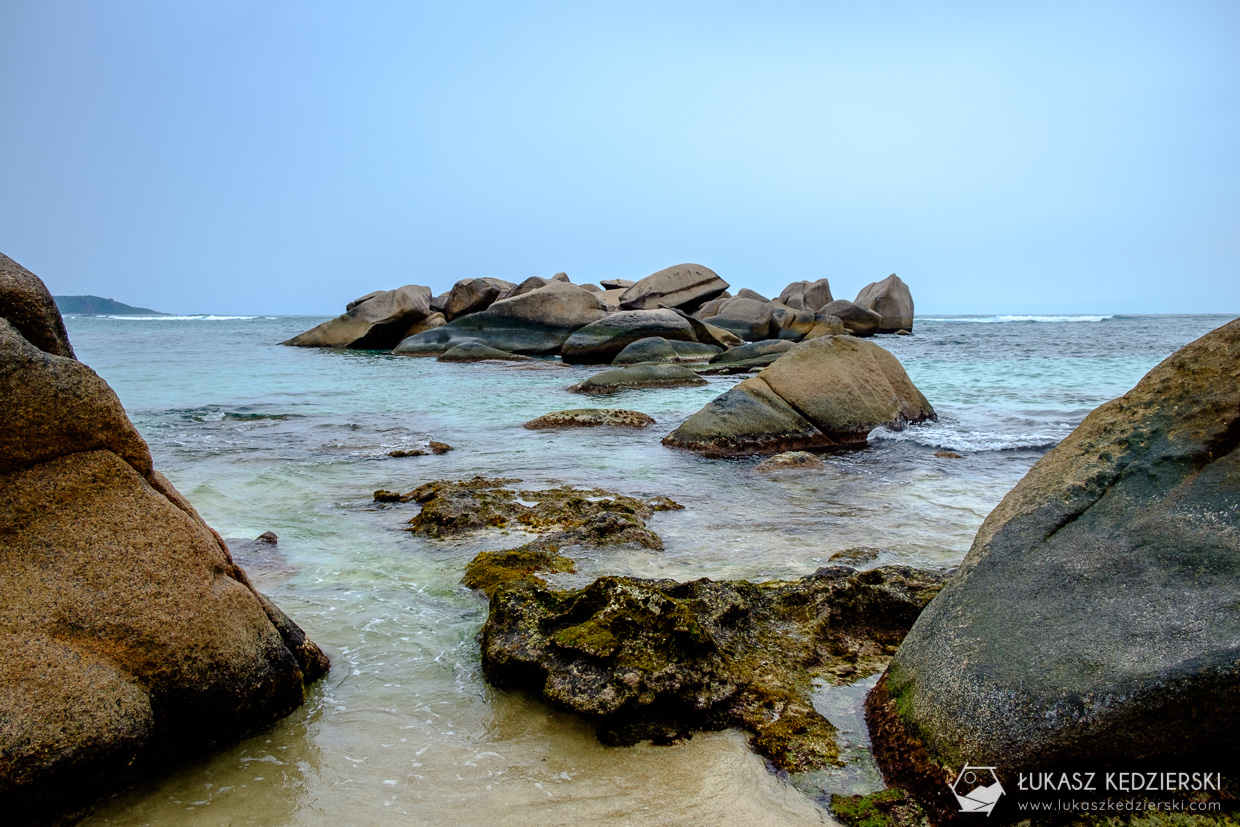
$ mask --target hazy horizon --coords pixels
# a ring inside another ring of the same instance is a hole
[[[95,4],[17,0],[0,11],[0,101],[9,127],[0,132],[0,250],[41,276],[56,295],[95,295],[171,313],[334,315],[361,294],[415,282],[441,293],[462,277],[493,276],[515,281],[565,270],[575,282],[641,277],[681,261],[705,264],[731,284],[772,296],[790,281],[828,277],[838,299],[896,271],[912,290],[919,314],[1240,313],[1240,5],[1224,2],[1053,2],[1023,9],[982,3],[852,5],[787,2],[756,8],[736,3],[639,3],[600,8],[564,3],[372,3],[345,8],[321,3]]]

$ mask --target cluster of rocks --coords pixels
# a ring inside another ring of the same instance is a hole
[[[864,287],[855,302],[833,299],[827,280],[793,282],[773,301],[745,288],[732,297],[728,283],[702,265],[686,264],[669,267],[635,282],[619,279],[574,286],[562,272],[549,279],[534,276],[518,284],[495,278],[461,279],[446,293],[433,297],[428,287],[414,285],[370,293],[347,304],[345,313],[285,342],[295,346],[390,350],[396,354],[437,356],[448,362],[558,355],[567,363],[607,364],[628,347],[647,339],[662,339],[652,352],[630,352],[621,363],[704,359],[742,343],[770,339],[795,341],[847,332],[857,336],[912,330],[914,302],[906,285],[895,275]]]
[[[0,640],[0,810],[13,824],[71,809],[145,771],[162,769],[170,759],[197,753],[268,724],[302,704],[307,684],[328,670],[328,659],[291,619],[254,588],[221,539],[153,465],[150,452],[107,383],[76,358],[57,307],[39,277],[0,254],[0,441]]]
[[[415,502],[422,508],[409,522],[412,532],[435,538],[456,537],[493,529],[522,529],[538,537],[513,549],[480,552],[468,565],[462,582],[490,599],[481,638],[483,673],[496,686],[529,691],[592,722],[606,744],[665,743],[691,736],[694,731],[739,727],[751,733],[754,748],[782,770],[801,771],[838,763],[837,731],[814,707],[810,694],[816,679],[841,684],[881,671],[920,611],[941,587],[944,575],[897,565],[865,571],[832,564],[798,580],[762,582],[697,580],[689,583],[603,575],[581,589],[549,585],[543,575],[575,572],[574,549],[626,545],[662,550],[662,539],[645,523],[656,512],[683,508],[668,497],[631,497],[603,490],[564,487],[517,491],[518,479],[476,477],[471,480],[430,482],[405,494],[377,491],[377,502]]]

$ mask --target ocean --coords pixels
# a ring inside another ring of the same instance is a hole
[[[840,730],[847,767],[796,776],[772,773],[737,732],[703,733],[675,746],[604,747],[581,721],[526,697],[493,689],[482,679],[476,636],[486,616],[485,600],[459,583],[465,566],[477,552],[519,546],[526,536],[498,531],[466,539],[428,540],[401,530],[417,506],[373,503],[375,489],[407,491],[426,481],[484,476],[519,477],[527,488],[569,484],[675,498],[685,510],[657,513],[650,522],[666,549],[590,550],[560,583],[584,583],[603,573],[680,579],[787,579],[811,573],[837,552],[862,546],[880,550],[875,562],[950,569],[961,561],[984,517],[1039,458],[1100,404],[1123,393],[1172,351],[1231,319],[1227,316],[918,316],[913,336],[880,336],[872,340],[892,351],[939,413],[939,423],[872,433],[868,448],[826,455],[826,470],[763,474],[754,459],[713,460],[663,447],[659,441],[685,418],[744,377],[711,377],[706,387],[631,391],[587,399],[565,389],[598,369],[555,362],[448,364],[433,359],[282,347],[277,343],[324,320],[320,317],[217,316],[65,318],[77,356],[110,383],[150,446],[157,466],[225,538],[278,534],[278,551],[247,562],[251,577],[331,655],[333,671],[311,689],[305,706],[271,728],[210,757],[177,767],[97,806],[83,822],[91,825],[556,824],[829,824],[829,796],[878,789],[882,782],[868,754],[859,705],[874,677],[849,687],[819,687],[814,702]],[[521,424],[547,412],[580,406],[642,410],[658,422],[647,430],[526,431]],[[449,454],[391,459],[389,451],[421,447],[432,438],[454,446]]]

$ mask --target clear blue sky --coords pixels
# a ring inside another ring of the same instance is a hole
[[[897,271],[912,288],[919,312],[1240,312],[1240,2],[824,3],[470,3],[166,2],[5,0],[0,16],[0,249],[41,275],[56,294],[92,293],[173,312],[332,313],[369,290],[422,282],[439,292],[461,277],[489,275],[515,280],[565,270],[577,281],[640,276],[684,260],[705,263],[733,284],[772,294],[793,279],[828,277],[837,297],[851,298],[866,283]]]

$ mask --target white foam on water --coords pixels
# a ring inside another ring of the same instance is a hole
[[[1049,424],[1043,428],[1026,432],[1011,433],[983,430],[974,430],[951,424],[940,424],[933,426],[917,426],[894,432],[884,427],[873,430],[868,438],[873,441],[909,442],[937,449],[971,452],[997,451],[1025,449],[1048,449],[1055,446],[1072,431],[1073,427],[1066,423]]]
[[[982,316],[938,317],[918,317],[924,322],[973,323],[991,324],[995,323],[1022,322],[1048,323],[1055,322],[1099,322],[1114,318],[1113,314],[1106,315],[1004,315]]]
[[[196,315],[100,315],[95,318],[129,321],[215,321],[252,320],[262,318],[275,318],[273,317],[200,314]]]

